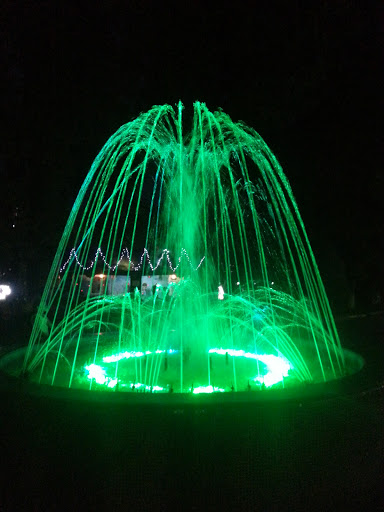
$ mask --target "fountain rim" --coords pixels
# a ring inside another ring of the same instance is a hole
[[[76,401],[99,404],[123,405],[127,407],[136,406],[183,406],[190,407],[197,406],[248,404],[260,405],[271,403],[281,403],[325,400],[348,395],[366,395],[377,387],[377,377],[366,371],[366,364],[364,358],[358,353],[348,349],[343,349],[343,353],[346,360],[354,363],[355,370],[347,376],[325,382],[310,383],[283,389],[272,389],[249,391],[202,393],[198,394],[186,393],[115,392],[108,390],[90,390],[71,388],[35,383],[10,374],[6,372],[7,363],[26,352],[27,347],[23,346],[9,351],[0,356],[0,392],[16,393],[36,398],[45,398],[51,400]]]

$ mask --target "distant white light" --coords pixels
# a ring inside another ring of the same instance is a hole
[[[5,300],[6,297],[11,294],[11,288],[7,285],[0,285],[0,300]]]
[[[218,298],[219,300],[223,300],[224,298],[224,290],[222,285],[219,285],[218,290]]]
[[[237,284],[238,287],[240,284],[239,280],[236,284]]]

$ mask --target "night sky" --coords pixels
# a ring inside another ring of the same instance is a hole
[[[242,120],[257,130],[278,157],[292,186],[325,281],[331,295],[336,293],[336,288],[356,286],[367,303],[383,281],[383,165],[382,136],[384,19],[382,2],[349,1],[233,2],[207,7],[205,1],[171,3],[161,2],[51,2],[5,1],[0,8],[1,78],[0,214],[0,275],[7,281],[40,274],[45,279],[75,197],[98,151],[116,129],[153,105],[183,101],[188,119],[194,100],[204,101],[210,110],[220,107],[235,120]]]

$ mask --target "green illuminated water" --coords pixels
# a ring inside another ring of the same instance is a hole
[[[273,386],[291,386],[339,378],[345,372],[343,355],[327,298],[296,202],[287,179],[273,154],[260,136],[243,123],[235,123],[222,111],[211,113],[203,103],[195,102],[190,130],[183,129],[183,106],[157,106],[120,128],[107,142],[95,160],[81,188],[70,215],[53,262],[27,349],[23,370],[34,380],[54,385],[135,392],[218,392],[262,389]],[[46,328],[46,316],[52,323],[49,334]]]

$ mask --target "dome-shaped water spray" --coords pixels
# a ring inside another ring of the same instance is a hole
[[[107,142],[95,160],[82,186],[71,212],[50,271],[21,371],[33,381],[63,387],[107,390],[188,393],[263,390],[272,386],[289,387],[305,382],[320,382],[339,378],[346,373],[344,358],[328,301],[297,205],[287,179],[273,154],[260,136],[245,124],[233,122],[223,111],[210,112],[204,104],[196,101],[191,129],[185,133],[182,120],[183,106],[157,106],[120,128]],[[47,317],[51,324],[47,333]]]

